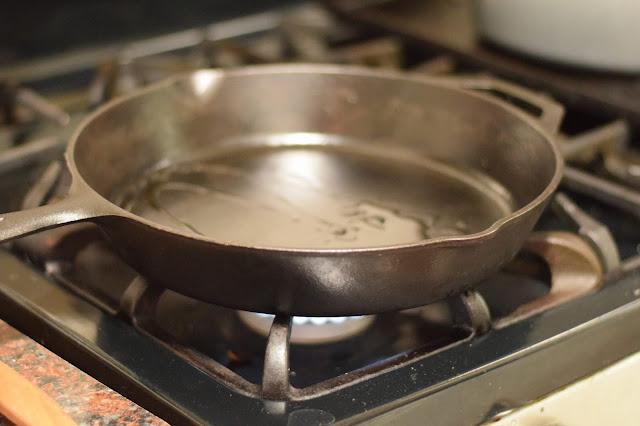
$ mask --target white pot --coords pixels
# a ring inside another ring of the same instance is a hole
[[[640,0],[475,0],[477,4],[477,15],[480,34],[485,38],[495,43],[526,54],[565,64],[603,70],[635,73],[640,72]]]

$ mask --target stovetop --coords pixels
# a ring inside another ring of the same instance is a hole
[[[355,321],[277,316],[263,334],[247,324],[240,313],[156,288],[121,261],[94,225],[79,223],[21,239],[0,250],[0,317],[101,381],[173,424],[317,424],[369,422],[415,424],[478,424],[534,400],[640,349],[640,333],[633,325],[640,315],[639,219],[630,189],[638,182],[633,168],[634,112],[580,102],[580,91],[568,102],[552,83],[549,91],[567,104],[567,116],[558,139],[570,165],[562,194],[557,195],[516,260],[472,291],[422,308],[382,314],[370,320],[360,333],[336,341],[308,344],[289,343],[290,330]],[[69,133],[88,111],[122,93],[181,71],[207,66],[231,66],[278,61],[333,62],[397,68],[433,74],[466,75],[497,71],[482,62],[472,62],[436,37],[423,45],[415,37],[407,42],[399,30],[373,34],[360,27],[337,21],[316,5],[303,4],[138,41],[99,46],[0,69],[0,146],[6,150],[0,157],[0,208],[7,211],[53,202],[65,193],[69,179],[59,157]],[[351,1],[347,10],[352,20],[358,11],[389,6]],[[335,10],[342,3],[330,2]]]

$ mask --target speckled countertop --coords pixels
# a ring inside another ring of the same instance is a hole
[[[7,324],[0,320],[0,360],[18,372],[40,388],[62,407],[78,424],[95,426],[102,425],[167,425],[163,421],[131,401],[94,379]],[[5,426],[13,424],[0,415],[0,426]]]

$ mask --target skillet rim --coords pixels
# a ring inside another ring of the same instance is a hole
[[[519,218],[526,215],[548,201],[556,190],[562,180],[564,161],[561,153],[551,133],[537,120],[520,109],[497,98],[465,88],[456,83],[457,77],[435,77],[408,71],[383,70],[351,65],[303,64],[268,64],[248,66],[231,69],[203,69],[182,73],[133,91],[106,103],[85,117],[74,131],[65,152],[65,159],[72,176],[72,183],[69,193],[82,190],[109,206],[108,213],[99,216],[115,216],[128,219],[156,230],[214,246],[246,251],[264,251],[314,256],[321,255],[345,255],[359,253],[382,254],[391,251],[419,249],[430,247],[446,247],[478,244],[495,236]],[[78,169],[75,160],[75,148],[84,130],[107,111],[131,100],[190,79],[200,73],[219,75],[223,78],[228,75],[256,75],[289,73],[306,74],[336,74],[380,78],[394,80],[401,80],[441,87],[492,104],[523,121],[541,135],[553,154],[555,162],[554,174],[543,191],[530,202],[506,216],[500,218],[487,228],[481,231],[465,235],[433,238],[410,243],[368,247],[342,248],[316,248],[276,247],[256,245],[245,245],[221,242],[213,238],[177,230],[134,214],[113,203],[88,184]],[[461,76],[459,82],[468,80]]]

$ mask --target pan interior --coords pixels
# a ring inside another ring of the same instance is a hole
[[[237,143],[239,148],[199,155],[197,160],[183,161],[157,168],[135,180],[117,197],[121,206],[139,216],[180,231],[204,236],[226,244],[278,248],[323,249],[380,247],[411,243],[438,237],[463,235],[485,230],[497,220],[513,212],[515,207],[508,191],[491,177],[474,170],[462,169],[429,159],[406,155],[389,148],[377,149],[349,144],[336,144],[335,138],[319,134],[307,134],[306,139],[314,142],[309,144],[277,144],[279,138],[290,139],[291,135],[271,135],[263,145]]]

